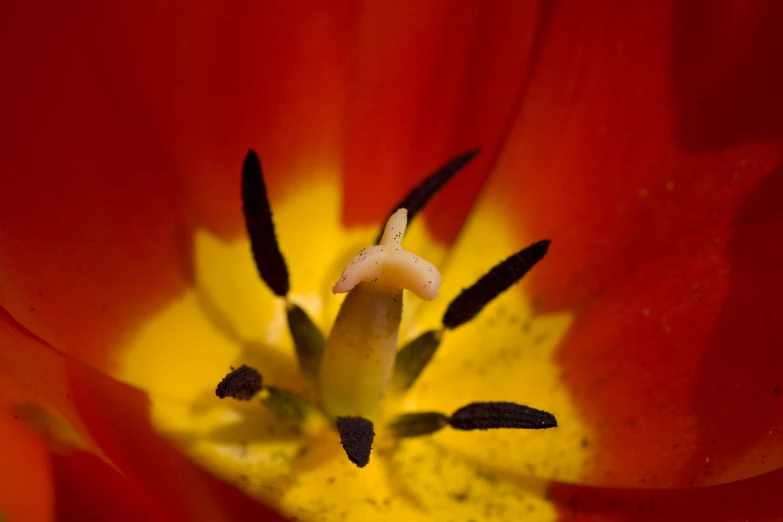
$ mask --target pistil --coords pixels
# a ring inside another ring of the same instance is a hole
[[[323,406],[332,416],[355,416],[370,419],[377,418],[394,365],[402,308],[403,289],[407,289],[425,299],[436,298],[441,282],[440,273],[432,264],[402,248],[400,244],[407,225],[407,209],[401,208],[388,219],[380,244],[363,249],[348,265],[332,289],[334,293],[349,292],[339,312],[325,348],[320,371],[319,390]]]

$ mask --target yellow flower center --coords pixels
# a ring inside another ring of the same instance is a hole
[[[227,245],[203,230],[195,236],[195,282],[192,290],[149,320],[130,340],[118,377],[151,392],[153,422],[182,447],[184,451],[218,475],[301,520],[444,519],[552,520],[555,512],[543,497],[547,478],[576,480],[588,455],[585,433],[558,378],[559,371],[550,354],[572,321],[570,313],[537,317],[519,290],[507,291],[467,324],[454,331],[445,329],[442,320],[447,303],[518,246],[495,205],[480,203],[445,264],[445,250],[431,241],[420,219],[409,225],[405,243],[443,268],[445,276],[439,297],[425,307],[419,299],[408,299],[394,323],[393,342],[374,344],[368,348],[386,356],[371,365],[381,378],[354,379],[372,372],[349,372],[357,353],[339,349],[338,316],[345,314],[349,338],[366,327],[369,308],[350,304],[350,294],[363,287],[375,268],[351,262],[351,255],[372,240],[374,229],[345,229],[341,224],[339,174],[323,170],[301,179],[301,186],[274,209],[280,246],[291,269],[291,289],[285,299],[273,299],[260,286],[247,239]],[[560,425],[557,430],[460,432],[444,426],[460,407],[472,402],[510,400],[556,412]],[[307,407],[307,422],[299,422],[257,402],[222,401],[214,396],[215,384],[233,368],[245,364],[262,372],[264,391],[256,397],[266,405],[291,406],[290,399],[279,394],[290,390]],[[370,417],[377,431],[369,466],[359,469],[347,460],[335,428],[334,417]],[[387,365],[421,337],[426,345],[443,342],[433,361],[412,386]],[[320,332],[330,332],[322,353],[311,354],[316,364],[305,363],[286,325],[299,312],[306,314]],[[371,251],[388,268],[364,289],[384,282],[421,281],[422,272],[397,273],[401,262],[383,249]],[[350,290],[345,300],[330,294],[336,277],[343,267],[354,268],[333,290]],[[397,430],[413,433],[422,426],[427,436],[400,440]],[[349,388],[363,393],[352,394],[339,388],[350,380]],[[389,292],[380,296],[389,310]],[[378,246],[395,248],[383,240]]]

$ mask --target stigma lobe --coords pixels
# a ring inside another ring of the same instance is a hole
[[[361,283],[367,283],[408,290],[425,300],[432,300],[438,295],[442,279],[441,274],[435,266],[418,256],[403,249],[400,244],[407,226],[407,210],[401,207],[388,219],[380,244],[363,249],[349,263],[331,290],[335,293],[346,293]]]

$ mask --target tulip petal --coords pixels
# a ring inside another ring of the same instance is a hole
[[[781,319],[774,301],[780,277],[773,268],[781,263],[781,245],[774,239],[781,227],[778,209],[783,192],[776,168],[782,163],[783,148],[768,123],[742,133],[723,125],[712,129],[684,119],[696,117],[679,91],[686,68],[702,59],[692,48],[702,33],[731,18],[718,4],[703,7],[713,14],[704,27],[669,4],[618,4],[613,7],[555,7],[535,76],[504,153],[471,220],[490,220],[490,215],[512,216],[520,246],[545,237],[553,240],[550,254],[522,285],[538,314],[573,310],[577,319],[563,346],[554,353],[552,376],[585,425],[583,450],[568,450],[578,461],[570,469],[582,472],[561,479],[616,486],[663,487],[714,484],[756,475],[780,465],[781,412],[774,369],[782,363],[771,347],[781,343],[776,326]],[[772,63],[781,44],[780,34],[761,22],[765,15],[779,17],[780,8],[751,4],[740,9],[741,25],[759,23],[764,32],[730,31],[742,50],[728,57],[737,68],[756,61],[755,50]],[[458,244],[482,253],[487,247],[487,227],[468,229]],[[779,70],[752,67],[759,83],[780,81]],[[674,41],[659,36],[688,20],[696,25],[689,30],[679,25]],[[726,103],[741,95],[720,84]],[[702,134],[697,143],[682,136],[697,127]],[[780,98],[767,96],[774,114],[781,105]],[[453,263],[468,257],[457,249]],[[496,335],[513,339],[511,330]],[[574,46],[574,37],[590,45]],[[713,70],[725,83],[732,79]]]
[[[141,520],[155,522],[172,522],[176,520],[164,514],[144,489],[96,456],[81,451],[71,453],[55,453],[51,455],[51,465],[52,477],[55,487],[55,520],[66,521],[111,520],[121,522],[137,522]]]
[[[154,499],[171,518],[199,521],[233,520],[248,517],[263,520],[283,520],[267,507],[250,499],[232,487],[215,478],[180,454],[172,444],[161,438],[150,424],[149,400],[146,395],[76,362],[70,362],[68,369],[74,397],[80,412],[96,441],[113,463],[133,480],[144,484]]]
[[[357,46],[351,66],[351,81],[348,85],[344,174],[346,199],[345,218],[348,224],[374,224],[383,220],[399,197],[407,191],[415,180],[423,178],[447,159],[474,147],[480,147],[482,152],[431,204],[424,214],[433,237],[446,244],[453,241],[483,182],[495,161],[529,80],[538,44],[547,23],[548,8],[534,3],[461,2],[458,6],[447,2],[427,2],[366,3],[362,9]]]
[[[683,119],[694,118],[689,99],[678,95],[685,71],[706,61],[723,63],[720,53],[698,54],[690,50],[706,31],[714,29],[718,19],[707,25],[686,16],[667,3],[637,4],[618,2],[612,7],[556,8],[527,97],[498,164],[490,191],[495,202],[514,214],[521,236],[546,236],[562,244],[531,279],[529,286],[541,310],[563,309],[580,305],[669,246],[678,234],[693,232],[717,219],[733,217],[741,203],[783,159],[780,141],[737,139],[728,146],[695,151],[692,146],[677,130],[703,122],[683,123]],[[770,34],[757,34],[750,29],[733,34],[741,51],[731,58],[738,66],[767,58],[772,62],[783,41],[777,31],[774,43],[760,58],[749,52]],[[766,67],[754,81],[754,86],[783,81],[778,71]],[[765,14],[759,3],[750,2],[736,9],[756,21]],[[697,3],[720,20],[733,16],[717,4]],[[676,40],[659,37],[689,20],[694,27],[677,27]],[[783,100],[776,96],[770,110],[783,110]],[[733,75],[716,86],[726,93]],[[574,46],[575,37],[591,45]],[[728,122],[713,131],[728,130]],[[738,104],[745,99],[735,94]]]
[[[3,121],[0,137],[5,153],[0,209],[0,304],[26,327],[61,350],[100,368],[113,362],[109,347],[138,324],[139,319],[179,293],[184,285],[179,260],[189,259],[188,234],[183,222],[181,190],[171,173],[172,167],[142,127],[124,119],[134,109],[117,103],[78,35],[79,23],[70,7],[55,3],[46,6],[14,5],[3,16],[0,50],[9,78],[1,84]]]
[[[121,105],[133,112],[127,116],[143,128],[153,140],[162,145],[183,185],[189,217],[197,228],[206,228],[226,240],[245,234],[238,195],[240,166],[248,148],[256,149],[263,163],[273,206],[299,188],[287,185],[290,179],[316,180],[324,170],[337,171],[341,161],[343,115],[349,51],[354,42],[359,6],[355,3],[309,2],[305,3],[244,1],[227,3],[216,0],[201,2],[196,10],[189,2],[113,4],[91,2],[80,10],[82,24],[94,61]]]
[[[54,5],[44,13],[19,5],[8,15],[7,49],[26,48],[26,55],[9,55],[14,81],[5,85],[11,118],[5,142],[16,153],[10,167],[14,177],[6,196],[0,271],[9,284],[0,295],[0,302],[38,335],[84,361],[102,369],[113,366],[116,342],[167,301],[178,296],[190,279],[190,225],[205,226],[227,239],[242,233],[235,176],[246,147],[257,146],[268,169],[273,204],[306,185],[291,185],[291,179],[324,181],[324,172],[337,172],[341,164],[345,87],[360,15],[356,5],[341,7],[257,4],[224,6],[216,2],[193,9],[188,5],[79,6],[73,10]],[[507,55],[516,63],[524,60],[528,42],[512,49],[499,37],[475,63],[493,65],[475,73],[498,75]],[[497,144],[509,123],[504,109],[486,108],[467,118],[464,127],[488,129],[490,142]],[[498,90],[481,94],[489,102],[515,103],[522,67],[513,67],[513,81],[499,82]],[[372,205],[372,193],[346,201],[346,213],[353,204]],[[408,242],[424,247],[431,241],[414,229]],[[471,14],[467,9],[449,31],[459,34]],[[429,170],[443,160],[437,152],[420,163]],[[418,176],[423,170],[408,167],[394,177]],[[40,135],[53,136],[42,153],[39,149]],[[491,20],[508,19],[492,9],[486,16]],[[295,24],[267,24],[266,20],[292,20]],[[368,28],[378,13],[362,18]],[[383,198],[397,198],[399,194],[382,192]],[[364,55],[359,62],[375,67]],[[263,22],[266,31],[255,30]]]
[[[225,236],[235,237],[242,229],[237,185],[242,156],[253,143],[261,146],[270,174],[272,199],[281,199],[284,182],[305,171],[323,182],[325,169],[334,174],[338,160],[331,154],[340,147],[322,137],[342,135],[320,124],[339,120],[340,103],[334,99],[339,78],[324,42],[350,38],[339,19],[325,24],[325,9],[293,8],[287,14],[252,1],[246,6],[203,5],[196,11],[188,3],[173,7],[154,4],[110,7],[99,4],[70,7],[55,4],[43,9],[18,4],[4,16],[3,47],[11,81],[2,84],[7,123],[2,130],[3,142],[10,152],[0,207],[0,275],[6,283],[0,291],[0,304],[38,335],[62,350],[96,367],[114,369],[116,347],[164,303],[178,297],[191,280],[191,225],[205,225]],[[265,24],[282,16],[302,21],[300,33],[313,37],[308,45],[285,24]],[[302,104],[315,83],[325,98]],[[309,76],[301,58],[320,65],[320,73]],[[218,13],[225,17],[227,25],[217,24],[215,34],[206,30]],[[273,83],[265,72],[269,67],[283,76]],[[278,48],[292,45],[291,59]],[[253,23],[243,31],[235,30],[238,23]],[[268,31],[255,31],[255,24],[263,22]],[[306,143],[318,145],[310,155]],[[252,42],[261,35],[270,43]],[[281,120],[291,132],[281,132]],[[223,48],[216,56],[209,49]],[[327,90],[326,79],[336,86]]]
[[[23,425],[21,419],[12,416],[6,405],[2,404],[0,412],[0,482],[0,519],[12,522],[16,520],[34,522],[47,522],[52,520],[53,504],[52,483],[47,449],[44,443]]]
[[[551,484],[549,492],[552,502],[558,505],[559,521],[564,522],[588,521],[593,522],[649,521],[672,522],[689,522],[695,520],[708,520],[712,522],[771,522],[780,520],[780,491],[783,484],[783,470],[778,470],[749,479],[700,489],[650,490],[598,488],[560,484]]]
[[[93,446],[88,432],[80,418],[70,392],[64,359],[51,348],[27,330],[4,310],[0,307],[0,381],[2,385],[0,392],[6,394],[12,404],[32,407],[44,412],[56,412],[57,418],[53,419],[55,432],[60,431],[57,425],[64,426],[75,431],[67,436],[72,440],[80,440],[89,447]],[[44,425],[39,427],[47,429],[53,426],[43,417]]]
[[[603,484],[625,484],[643,487],[676,487],[721,483],[749,477],[783,466],[783,381],[778,370],[783,366],[783,354],[771,348],[783,342],[779,327],[783,315],[776,301],[783,287],[778,268],[783,265],[783,246],[774,237],[783,225],[783,216],[779,209],[783,196],[783,176],[780,171],[760,187],[733,221],[719,221],[696,234],[681,237],[676,246],[640,267],[638,272],[610,289],[582,311],[557,356],[566,371],[564,379],[596,433],[594,462],[588,480]]]
[[[478,145],[485,150],[475,166],[426,213],[438,240],[452,240],[499,151],[529,77],[529,61],[545,27],[549,10],[530,4],[490,4],[466,1],[458,10],[446,4],[397,3],[393,5],[315,2],[306,4],[241,2],[228,5],[208,1],[195,10],[186,5],[96,5],[84,10],[82,19],[95,57],[109,85],[126,106],[143,108],[129,117],[145,125],[165,147],[178,171],[187,173],[183,180],[193,221],[227,239],[242,233],[234,176],[239,160],[249,146],[257,149],[268,172],[272,201],[290,196],[289,178],[314,179],[314,171],[343,169],[347,197],[344,217],[348,226],[377,224],[412,181],[435,169],[449,155]]]

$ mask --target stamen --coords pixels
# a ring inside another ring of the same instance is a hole
[[[482,430],[504,428],[527,429],[543,429],[557,427],[556,418],[550,413],[525,406],[507,402],[477,402],[465,406],[457,410],[449,419],[449,423],[453,428],[461,430]]]
[[[397,354],[390,387],[395,393],[400,394],[408,390],[431,360],[440,344],[442,337],[442,331],[431,330],[422,334],[402,347]]]
[[[443,317],[444,328],[453,329],[474,318],[488,303],[523,277],[546,254],[550,241],[545,240],[534,244],[511,256],[496,266],[469,288],[465,289],[450,304]],[[437,350],[442,338],[443,331],[432,330],[424,333],[404,346],[397,354],[392,382],[392,389],[399,394],[409,389],[429,363]]]
[[[375,434],[372,422],[362,417],[337,417],[337,428],[341,439],[341,443],[350,461],[360,468],[364,467],[368,464]]]
[[[403,414],[394,419],[387,427],[396,438],[409,438],[433,434],[447,425],[459,430],[516,429],[543,429],[557,427],[557,422],[554,416],[550,413],[525,406],[507,402],[476,402],[460,408],[450,417],[438,412],[417,412]]]
[[[473,285],[463,290],[458,297],[451,302],[443,317],[443,324],[446,328],[453,329],[467,322],[473,318],[489,303],[500,294],[517,282],[546,255],[551,240],[542,240],[509,257],[493,268]]]
[[[293,340],[298,361],[303,375],[313,383],[317,378],[326,342],[322,333],[305,311],[296,304],[289,302],[287,306],[287,315],[289,330]]]
[[[314,410],[305,400],[295,393],[289,390],[271,386],[264,387],[261,374],[255,369],[243,364],[241,367],[234,369],[217,385],[216,394],[220,399],[231,397],[238,400],[248,401],[259,394],[262,403],[274,413],[279,416],[302,422],[308,419]]]
[[[398,417],[387,426],[395,437],[400,438],[409,438],[432,434],[449,425],[449,419],[444,414],[437,412],[418,412],[404,414]]]
[[[248,401],[263,389],[261,374],[256,369],[243,365],[238,368],[233,370],[217,385],[216,394],[220,399],[231,397],[238,400]]]
[[[268,386],[263,391],[261,395],[261,400],[263,404],[275,414],[280,417],[288,418],[300,422],[304,422],[313,413],[313,409],[303,398],[291,391],[273,386]]]
[[[260,162],[257,154],[250,149],[244,161],[242,172],[242,199],[246,226],[255,263],[262,279],[275,294],[281,297],[286,296],[290,289],[288,269],[277,242],[271,210],[264,181]]]
[[[408,212],[408,221],[412,220],[417,214],[442,187],[458,172],[474,158],[479,152],[479,148],[475,148],[454,158],[420,183],[415,187],[393,208],[398,209],[405,208]],[[379,243],[383,232],[382,230],[375,242]],[[394,215],[394,211],[389,216]]]

